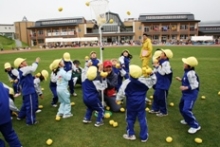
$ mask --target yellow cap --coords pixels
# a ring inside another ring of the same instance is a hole
[[[14,60],[14,65],[17,69],[19,67],[21,63],[25,61],[27,59],[22,58],[18,58]]]
[[[48,71],[47,70],[43,70],[42,69],[41,74],[44,78],[46,81],[49,75]]]
[[[11,68],[11,64],[8,62],[7,61],[4,65],[4,67],[5,69],[10,68]]]
[[[198,62],[196,58],[192,56],[193,57],[183,58],[182,59],[183,63],[184,63],[192,67],[194,67],[198,65]]]
[[[34,76],[40,77],[41,75],[41,73],[38,73]]]
[[[62,60],[63,59],[57,59],[53,61],[52,65],[52,69],[54,69],[58,68],[60,63]]]
[[[159,58],[162,52],[161,50],[156,50],[154,53],[153,58],[157,58],[155,59]]]
[[[66,51],[63,55],[64,62],[65,61],[71,61],[70,56],[71,55],[67,52]]]
[[[165,53],[167,57],[167,58],[171,59],[173,56],[173,52],[169,49],[161,49],[161,51]]]
[[[135,78],[139,78],[142,74],[142,70],[139,66],[135,65],[130,65],[129,68],[130,72],[129,72],[131,76],[131,77]]]
[[[92,80],[94,80],[97,76],[97,67],[93,66],[90,66],[87,71],[87,75],[86,73],[87,79]]]
[[[91,51],[90,54],[91,57],[91,54],[95,53],[96,55],[96,52],[95,51]]]
[[[49,65],[49,69],[52,70],[53,70],[53,64],[52,63]]]

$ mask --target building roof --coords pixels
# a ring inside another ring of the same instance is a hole
[[[139,15],[181,15],[179,14],[183,15],[182,14],[188,15],[186,14],[193,14],[189,12],[162,12],[160,13],[142,13]]]
[[[0,26],[14,26],[14,24],[0,24]]]
[[[29,27],[26,29],[31,29],[44,28],[56,27],[69,26],[75,26],[78,24],[58,24],[56,25],[41,26],[35,26]]]
[[[187,12],[182,13],[184,12],[171,13],[171,12],[169,13],[148,13],[140,14],[138,19],[140,20],[138,21],[145,22],[200,22],[200,20],[195,20],[194,14]]]
[[[41,19],[37,21],[50,21],[63,20],[75,19],[84,18],[83,16],[79,16],[77,17],[73,17],[59,18],[55,18],[45,19]]]
[[[203,21],[199,23],[199,27],[214,27],[219,26],[220,28],[220,21]]]

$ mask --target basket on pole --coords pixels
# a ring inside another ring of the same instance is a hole
[[[99,30],[99,36],[100,52],[100,59],[102,63],[103,61],[103,52],[102,35],[102,27],[104,23],[105,25],[108,21],[106,17],[106,14],[108,6],[109,1],[107,0],[93,0],[89,2],[88,1],[88,6],[90,6],[94,12]],[[104,107],[104,91],[102,90],[101,92],[102,104]]]

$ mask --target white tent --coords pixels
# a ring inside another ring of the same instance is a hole
[[[192,36],[191,39],[191,41],[213,41],[214,40],[213,36]]]
[[[45,42],[47,43],[52,42],[78,42],[83,41],[81,42],[92,41],[98,41],[98,37],[83,37],[81,38],[45,38]]]

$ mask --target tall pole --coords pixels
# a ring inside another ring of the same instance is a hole
[[[99,37],[100,47],[100,58],[102,64],[103,61],[103,50],[102,37],[102,25],[100,25],[99,28],[99,35],[100,39]]]
[[[102,37],[102,25],[100,25],[99,28],[99,35],[100,39],[99,37],[100,47],[100,58],[102,64],[103,61],[103,50]],[[101,93],[102,105],[104,108],[104,90],[101,90]]]

